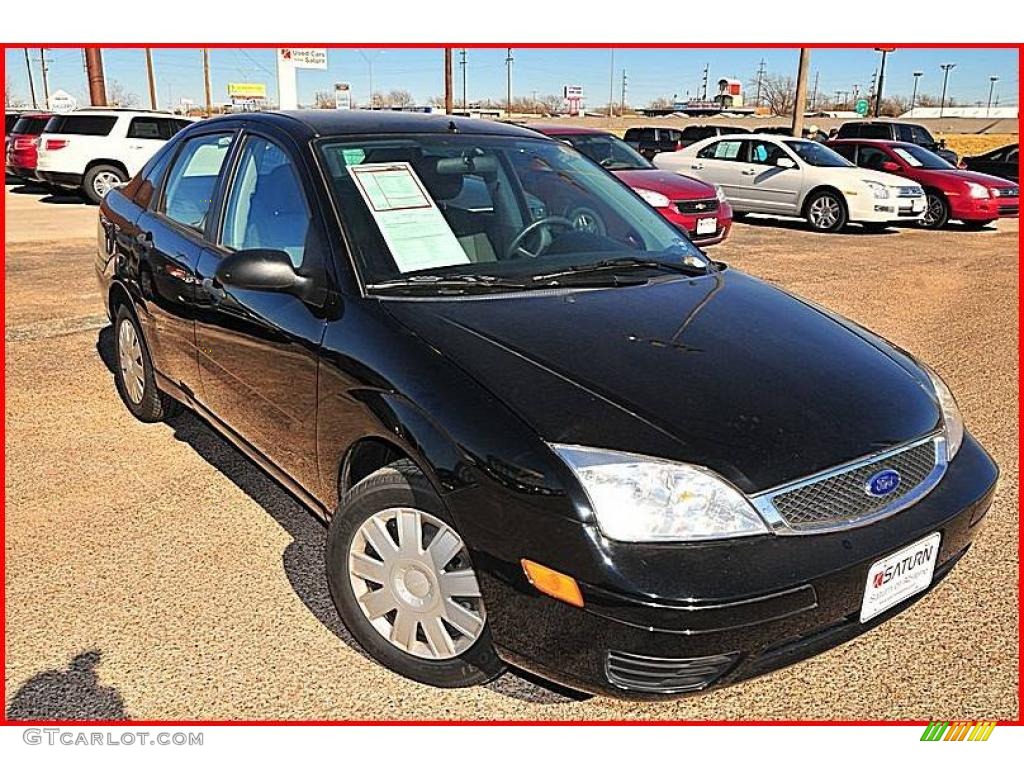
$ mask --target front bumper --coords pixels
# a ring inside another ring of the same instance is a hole
[[[947,194],[947,199],[950,203],[950,217],[963,221],[989,221],[1000,218],[1013,218],[1019,216],[1019,196],[1002,196],[995,198],[973,198],[966,195],[957,195]]]
[[[925,214],[927,205],[925,196],[904,197],[892,195],[888,198],[876,198],[872,196],[860,194],[851,200],[851,196],[847,194],[847,200],[850,205],[850,221],[857,222],[878,223],[904,221],[912,221],[922,218]]]
[[[729,233],[732,224],[733,212],[729,203],[724,201],[718,202],[717,208],[706,213],[684,214],[678,210],[678,200],[669,207],[657,209],[666,219],[686,232],[689,240],[696,245],[703,247],[718,244],[725,240]],[[715,218],[715,229],[711,232],[702,231],[698,234],[699,221]]]
[[[522,555],[579,578],[586,608],[578,609],[540,594],[526,582],[516,562],[500,562],[483,554],[474,554],[488,611],[488,619],[498,654],[511,663],[569,687],[624,698],[664,698],[690,694],[739,682],[817,654],[867,631],[910,606],[935,586],[967,551],[994,494],[998,469],[977,442],[968,437],[938,486],[914,506],[866,526],[833,533],[804,536],[764,536],[688,545],[643,545],[614,543],[585,528],[603,566],[559,561],[559,543],[571,534],[564,523],[547,535],[521,539]],[[942,535],[933,581],[929,588],[862,625],[859,616],[868,570],[875,561],[936,531]],[[674,685],[670,691],[657,688],[666,680]]]

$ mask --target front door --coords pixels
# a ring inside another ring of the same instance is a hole
[[[214,277],[219,262],[226,254],[247,249],[270,249],[286,252],[297,271],[325,287],[329,250],[299,169],[303,167],[285,146],[290,146],[284,137],[273,139],[251,133],[244,141],[237,156],[216,235],[200,257],[198,269],[200,280],[196,336],[202,390],[200,400],[218,419],[312,493],[318,493],[316,432],[318,355],[326,324],[324,309],[286,293],[221,286]]]
[[[779,144],[769,140],[752,139],[745,142],[749,145],[748,162],[739,172],[749,179],[748,194],[757,209],[767,213],[776,213],[782,215],[799,215],[798,206],[804,176],[799,162]],[[794,163],[794,167],[781,167],[776,163],[783,158],[789,159]]]

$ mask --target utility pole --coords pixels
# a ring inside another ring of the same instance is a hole
[[[811,107],[812,111],[817,111],[818,95],[818,88],[819,84],[820,70],[817,70],[815,74],[813,90],[811,98]]]
[[[755,104],[755,108],[761,106],[762,90],[763,80],[766,73],[766,62],[762,57],[757,74]]]
[[[444,73],[445,95],[445,108],[446,114],[451,115],[453,111],[453,94],[452,71],[452,48],[445,46],[444,53]]]
[[[85,52],[87,75],[91,105],[98,107],[107,106],[105,83],[101,49],[94,47],[87,47]]]
[[[988,101],[986,111],[986,117],[989,117],[990,112],[992,105],[994,87],[999,78],[998,76],[989,76],[990,88],[988,97]]]
[[[916,95],[918,90],[918,86],[919,78],[924,74],[923,71],[913,71],[914,82],[911,101],[910,106],[910,111],[912,112],[915,106],[916,102]]]
[[[507,116],[511,116],[512,96],[512,64],[513,62],[512,47],[507,48],[506,65],[507,84],[506,95],[506,112]]]
[[[24,50],[26,67],[31,100],[33,109],[38,109],[33,74],[30,59],[29,49],[26,47]]]
[[[792,135],[799,139],[802,134],[807,97],[808,85],[808,74],[810,59],[810,48],[801,48],[800,51],[797,84],[793,111],[792,128]]]
[[[608,117],[610,121],[613,114],[615,72],[614,67],[614,47],[610,51],[610,66],[609,89],[608,112]]]
[[[874,114],[875,118],[880,115],[880,109],[883,96],[884,82],[886,62],[888,53],[894,52],[895,48],[889,47],[878,47],[874,50],[881,52],[881,59],[878,78]]]
[[[48,70],[46,56],[45,54],[46,50],[45,48],[39,48],[40,58],[45,108],[49,109]]]
[[[834,90],[835,98],[833,103],[834,109],[838,110],[838,108],[841,104],[840,99],[842,91],[838,89]]]
[[[625,67],[622,71],[621,88],[620,111],[620,117],[625,111],[626,103],[627,85],[628,79]]]
[[[467,90],[467,49],[462,47],[460,64],[462,73],[462,106],[464,111],[468,113]]]
[[[702,95],[701,100],[706,102],[707,98],[707,91],[709,68],[709,63],[707,63],[703,71],[702,88]]]
[[[205,93],[205,106],[206,116],[209,117],[212,113],[212,107],[211,86],[209,62],[209,48],[202,48],[203,58],[204,77]]]
[[[947,88],[949,73],[951,69],[955,68],[956,64],[954,63],[941,64],[940,67],[944,72],[942,92],[940,103],[940,110],[939,117],[943,117],[947,90]]]
[[[157,110],[158,106],[157,99],[157,95],[154,72],[153,63],[152,49],[147,47],[145,50],[149,90],[151,105],[151,109]]]

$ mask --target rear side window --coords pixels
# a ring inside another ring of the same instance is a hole
[[[154,199],[155,193],[159,187],[163,176],[174,154],[173,148],[165,146],[147,163],[139,174],[142,178],[134,198],[135,202],[142,207],[149,208]]]
[[[870,139],[892,139],[892,134],[890,126],[885,124],[869,124],[860,126],[860,137]]]
[[[18,115],[14,114],[5,114],[5,133],[10,134],[15,124],[19,120]]]
[[[167,217],[181,224],[200,231],[204,229],[219,175],[230,148],[232,134],[212,134],[200,136],[186,141],[169,172],[165,187],[162,210]]]
[[[685,139],[692,143],[712,136],[717,135],[717,131],[714,127],[706,126],[689,126],[683,130],[682,134]]]
[[[855,123],[846,123],[840,126],[837,136],[841,138],[858,138],[861,134],[860,130],[861,126]]]
[[[162,123],[167,122],[156,118],[146,117],[136,117],[131,120],[126,138],[135,139],[154,139],[158,140],[167,138],[166,133],[166,129],[162,129]]]
[[[108,136],[118,120],[113,116],[79,115],[61,115],[51,118],[46,127],[45,132],[56,134],[68,134],[92,136]]]
[[[46,115],[37,117],[20,117],[8,133],[15,133],[29,135],[38,135],[42,133],[49,119]]]
[[[698,157],[706,159],[735,160],[739,159],[742,141],[727,140],[723,141],[714,142],[705,147],[698,152]]]

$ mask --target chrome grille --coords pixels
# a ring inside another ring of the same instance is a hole
[[[715,213],[719,208],[719,203],[717,199],[713,198],[712,199],[675,201],[675,204],[678,211],[683,214],[695,215]]]
[[[898,188],[898,197],[915,197],[922,196],[924,193],[922,188],[918,186],[905,186]]]
[[[944,441],[933,437],[817,475],[809,479],[770,491],[755,498],[755,502],[764,515],[792,532],[805,533],[849,526],[890,514],[917,500],[936,484],[945,470]],[[867,492],[868,480],[885,469],[895,470],[900,476],[900,484],[895,492],[882,496],[874,496]]]
[[[1001,188],[993,188],[992,191],[995,197],[1019,197],[1019,188],[1015,187],[1003,187]]]

